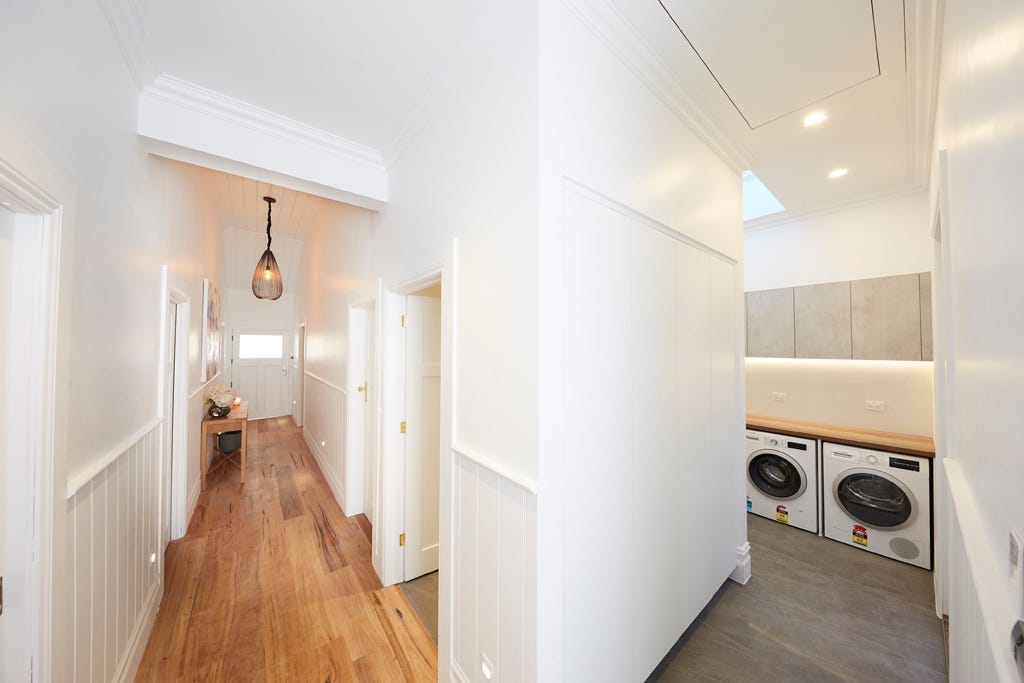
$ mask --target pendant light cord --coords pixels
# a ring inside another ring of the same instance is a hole
[[[269,250],[271,246],[271,219],[272,201],[267,199],[268,208],[267,223],[267,250]]]

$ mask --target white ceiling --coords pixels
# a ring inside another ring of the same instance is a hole
[[[901,0],[717,0],[708,3],[685,0],[610,0],[687,91],[699,108],[706,113],[748,160],[753,171],[790,213],[801,213],[907,189],[916,184],[910,149],[908,67],[906,61],[904,8]],[[822,125],[804,128],[804,116],[815,110],[825,111],[829,118]],[[841,180],[830,180],[827,173],[841,166],[850,170]]]
[[[135,0],[148,38],[148,50],[156,70],[382,151],[388,151],[412,111],[443,67],[479,12],[479,4],[470,0],[446,0],[440,8],[433,3],[353,1],[280,3],[270,0]]]

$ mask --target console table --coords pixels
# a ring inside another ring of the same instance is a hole
[[[231,455],[225,454],[225,459],[237,467],[241,473],[240,483],[245,483],[245,472],[247,437],[247,415],[248,405],[247,401],[242,401],[239,405],[235,406],[227,416],[219,418],[205,416],[202,422],[202,438],[203,442],[200,454],[201,489],[205,491],[207,471],[209,436],[224,432],[241,431],[240,462],[234,460]]]

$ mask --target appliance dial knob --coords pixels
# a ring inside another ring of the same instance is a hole
[[[778,440],[776,439],[770,439],[769,444],[773,446],[777,446],[778,444]]]
[[[868,455],[866,459],[869,463],[873,464],[877,464],[878,462],[878,457],[874,455]]]

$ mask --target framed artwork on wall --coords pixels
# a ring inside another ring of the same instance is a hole
[[[220,370],[222,351],[222,338],[220,318],[220,298],[218,290],[210,284],[209,279],[203,279],[203,327],[202,382],[207,382],[217,375]]]

